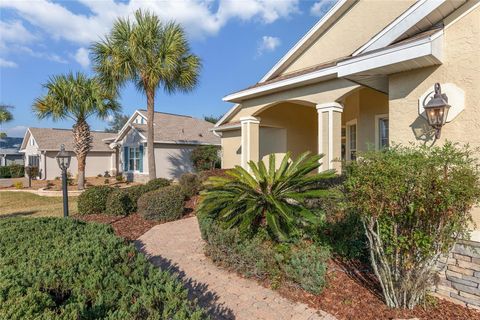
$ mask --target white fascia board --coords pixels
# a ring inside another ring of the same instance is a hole
[[[128,129],[131,125],[131,122],[135,119],[136,115],[140,115],[143,117],[144,117],[138,109],[137,109],[128,120],[122,128],[118,133],[116,138],[115,138],[114,142],[118,142],[120,137],[124,134],[124,131]]]
[[[320,80],[325,77],[332,76],[336,75],[336,66],[332,66],[309,73],[283,80],[277,81],[272,83],[249,89],[244,90],[236,93],[231,94],[223,98],[223,101],[234,102],[250,97],[254,96],[258,94],[263,94],[267,92],[272,91],[276,89],[283,88],[295,85],[299,85],[309,81],[316,81]]]
[[[328,22],[336,15],[338,11],[343,8],[346,11],[358,1],[348,0],[340,0],[298,41],[287,53],[287,54],[280,59],[267,73],[259,82],[261,83],[267,81],[270,77],[287,63],[304,46],[322,27],[328,28]]]
[[[215,124],[213,130],[211,131],[215,130],[215,128],[221,125],[234,113],[241,107],[240,104],[235,104],[230,110],[221,117],[219,121]]]
[[[426,56],[431,56],[438,60],[440,64],[442,60],[442,52],[441,47],[443,30],[429,37],[384,50],[379,51],[369,54],[367,54],[338,63],[338,77],[343,77],[382,67]]]
[[[391,44],[411,28],[433,11],[442,5],[446,0],[420,0],[412,6],[374,37],[364,45],[352,54],[352,56],[378,49],[385,47]]]
[[[223,131],[235,129],[241,128],[241,124],[233,124],[231,125],[226,125],[223,127],[222,128],[214,127],[210,129],[208,130],[212,132],[221,131],[219,132]]]
[[[25,132],[24,137],[22,141],[21,148],[20,146],[19,152],[23,151],[24,152],[25,152],[26,144],[27,143],[29,143],[26,140],[27,136],[31,136],[32,135],[30,129],[31,128],[27,128],[27,130]]]

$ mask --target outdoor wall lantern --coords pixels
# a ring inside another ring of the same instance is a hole
[[[56,157],[56,158],[58,165],[62,172],[62,180],[63,202],[63,208],[64,218],[68,217],[68,200],[67,177],[67,170],[69,167],[71,159],[71,157],[68,152],[65,151],[65,147],[62,143],[60,150]]]
[[[435,138],[439,140],[441,133],[441,128],[445,125],[450,107],[448,103],[448,98],[446,94],[442,94],[441,87],[439,83],[435,83],[434,88],[434,94],[433,96],[424,107],[428,122],[430,126],[434,128],[435,132]]]

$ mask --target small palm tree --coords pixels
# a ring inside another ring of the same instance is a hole
[[[84,189],[86,158],[88,153],[91,149],[92,137],[87,119],[92,116],[96,116],[101,119],[105,118],[112,112],[119,111],[119,106],[111,92],[102,87],[96,78],[89,78],[84,73],[70,74],[64,75],[52,76],[47,83],[42,86],[48,90],[45,96],[36,99],[33,108],[36,115],[39,119],[50,118],[55,121],[69,119],[74,121],[73,129],[74,151],[76,155],[78,163],[78,190]]]
[[[301,228],[317,224],[321,221],[320,216],[305,205],[305,199],[322,197],[331,194],[328,190],[319,189],[319,183],[323,180],[334,176],[334,172],[313,173],[319,166],[322,155],[311,155],[307,151],[292,162],[288,153],[284,158],[276,171],[275,155],[269,155],[269,168],[267,169],[263,161],[249,163],[252,174],[238,166],[227,172],[229,177],[212,177],[207,183],[207,188],[202,195],[202,200],[198,210],[199,214],[208,216],[221,221],[228,227],[238,227],[241,234],[253,235],[260,227],[264,227],[280,241],[284,241],[299,234]]]
[[[9,122],[13,120],[13,116],[9,109],[13,108],[12,107],[7,105],[0,105],[0,125],[5,124],[3,123]],[[7,136],[5,132],[0,132],[0,139],[4,138]]]
[[[163,24],[157,16],[149,12],[138,10],[135,13],[133,22],[127,19],[117,19],[110,33],[101,41],[95,43],[91,46],[94,69],[104,84],[115,91],[129,81],[133,81],[138,89],[146,94],[147,102],[147,147],[149,179],[155,179],[156,173],[154,151],[154,136],[153,125],[155,98],[157,90],[162,87],[168,94],[177,91],[187,92],[193,90],[197,84],[201,63],[199,58],[191,53],[185,33],[181,26],[173,22]]]

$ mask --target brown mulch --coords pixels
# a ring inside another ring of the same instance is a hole
[[[111,216],[103,214],[79,215],[75,216],[77,219],[88,222],[95,222],[100,223],[107,224],[111,225],[115,232],[115,234],[126,239],[126,240],[133,241],[135,240],[154,226],[161,223],[157,221],[149,220],[144,219],[141,215],[136,213],[126,216]]]
[[[397,310],[388,308],[382,300],[381,293],[374,275],[370,272],[369,267],[357,262],[337,260],[330,261],[327,275],[328,285],[320,295],[310,294],[297,287],[282,287],[278,290],[280,294],[292,300],[305,303],[312,307],[326,311],[339,319],[369,320],[374,319],[409,319],[413,318],[433,320],[455,320],[480,319],[480,312],[453,303],[448,301],[432,297],[426,306],[418,306],[413,310]]]

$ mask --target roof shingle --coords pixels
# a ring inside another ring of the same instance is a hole
[[[29,129],[35,140],[40,150],[59,150],[61,144],[64,144],[67,151],[73,151],[73,133],[71,129],[43,128],[29,128]],[[117,135],[115,133],[111,133],[96,131],[91,131],[93,139],[91,151],[95,151],[112,152],[107,143],[103,139],[113,138]]]

